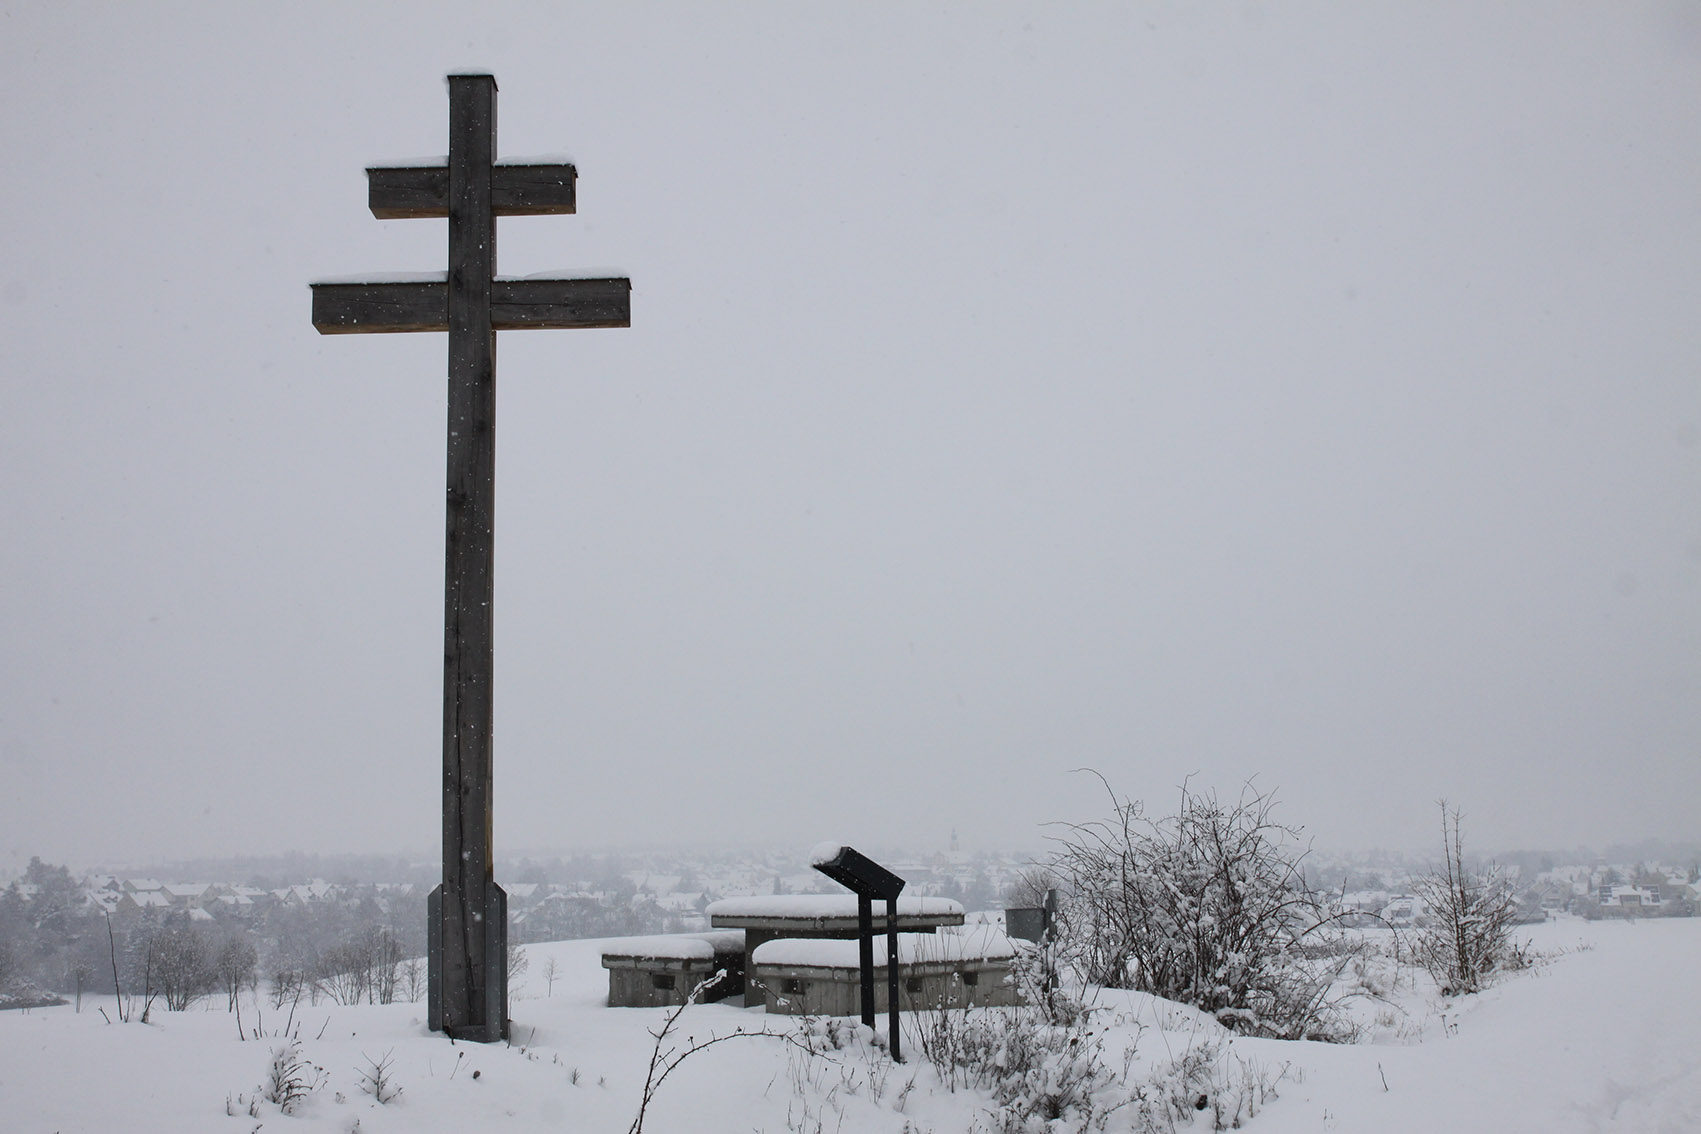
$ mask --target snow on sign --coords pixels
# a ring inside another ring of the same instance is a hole
[[[491,778],[495,331],[508,329],[630,326],[628,278],[503,280],[496,277],[496,216],[574,213],[576,169],[564,163],[496,163],[496,83],[490,74],[449,75],[449,151],[446,163],[368,168],[369,208],[379,219],[447,217],[449,268],[443,279],[370,278],[312,284],[314,326],[324,334],[447,331],[449,384],[443,755],[443,882],[431,893],[428,933],[430,1027],[452,1037],[491,1042],[507,1037],[506,896],[494,880],[492,862]]]

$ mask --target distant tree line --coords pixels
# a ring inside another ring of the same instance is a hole
[[[264,978],[274,998],[374,1003],[422,995],[425,924],[424,895],[381,893],[374,887],[352,888],[340,900],[298,904],[278,903],[251,918],[215,919],[203,912],[184,909],[147,909],[138,915],[113,917],[94,902],[67,869],[32,858],[23,879],[0,892],[0,1007],[50,1003],[92,991],[129,997],[142,1015],[158,1009],[177,1011],[219,994],[234,1012],[241,992],[258,992]]]
[[[383,888],[370,884],[341,886],[326,901],[277,901],[243,917],[224,909],[218,917],[189,908],[149,909],[126,915],[109,915],[67,868],[32,858],[23,878],[0,892],[0,1008],[54,1003],[93,992],[130,998],[139,1014],[182,1010],[213,997],[235,1012],[241,994],[264,994],[275,1007],[326,1000],[348,1004],[421,999],[425,993],[425,887]],[[677,931],[682,920],[636,889],[609,859],[549,864],[586,871],[581,890],[555,890],[516,910],[510,938],[515,943]],[[256,875],[255,882],[278,882],[277,878]]]
[[[32,856],[22,882],[0,892],[0,1007],[56,1002],[55,992],[78,994],[92,977],[97,953],[92,935],[95,925],[86,913],[81,889],[66,867],[49,865]]]

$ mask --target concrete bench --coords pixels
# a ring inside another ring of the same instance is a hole
[[[609,1007],[664,1007],[682,1004],[699,983],[723,969],[727,975],[705,990],[699,999],[706,1003],[744,993],[744,934],[739,930],[686,934],[615,938],[604,945],[601,965],[609,971]]]

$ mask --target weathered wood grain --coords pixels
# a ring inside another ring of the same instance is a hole
[[[491,205],[495,216],[573,214],[576,210],[576,168],[569,164],[502,163],[492,167]],[[389,166],[368,168],[369,206],[374,216],[383,219],[448,217],[449,175],[447,166]]]
[[[491,315],[492,325],[495,330],[630,327],[630,279],[620,278],[497,280],[493,286]]]
[[[607,328],[630,326],[630,279],[618,278],[496,280],[491,286],[490,321],[492,330]],[[314,283],[313,324],[322,334],[439,332],[448,331],[448,284],[443,282]]]
[[[321,334],[426,332],[448,330],[446,282],[378,283],[316,283],[312,285],[312,323]]]
[[[445,1032],[491,1041],[507,1035],[506,1003],[499,1018],[489,1018],[490,995],[507,963],[504,955],[491,956],[483,923],[494,880],[492,810],[494,463],[496,414],[495,333],[491,326],[491,294],[496,262],[496,228],[491,208],[491,176],[496,142],[495,83],[491,75],[450,76],[447,314],[448,328],[447,542],[444,642],[442,935],[444,939]]]

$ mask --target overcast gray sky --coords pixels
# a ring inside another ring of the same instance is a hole
[[[631,275],[630,330],[503,333],[499,354],[496,796],[497,848],[690,840],[851,840],[1033,846],[1040,822],[1100,813],[1092,765],[1125,793],[1167,803],[1184,775],[1227,792],[1253,774],[1322,845],[1410,847],[1433,842],[1438,795],[1465,805],[1467,837],[1486,849],[1696,835],[1701,767],[1701,5],[1543,2],[1483,5],[539,4],[6,4],[0,11],[0,642],[0,859],[76,860],[287,849],[436,851],[440,743],[445,341],[441,335],[319,337],[310,325],[310,279],[443,268],[443,221],[375,221],[365,207],[364,165],[446,152],[446,72],[479,68],[498,76],[502,156],[566,153],[579,165],[579,215],[502,221],[502,272]]]

